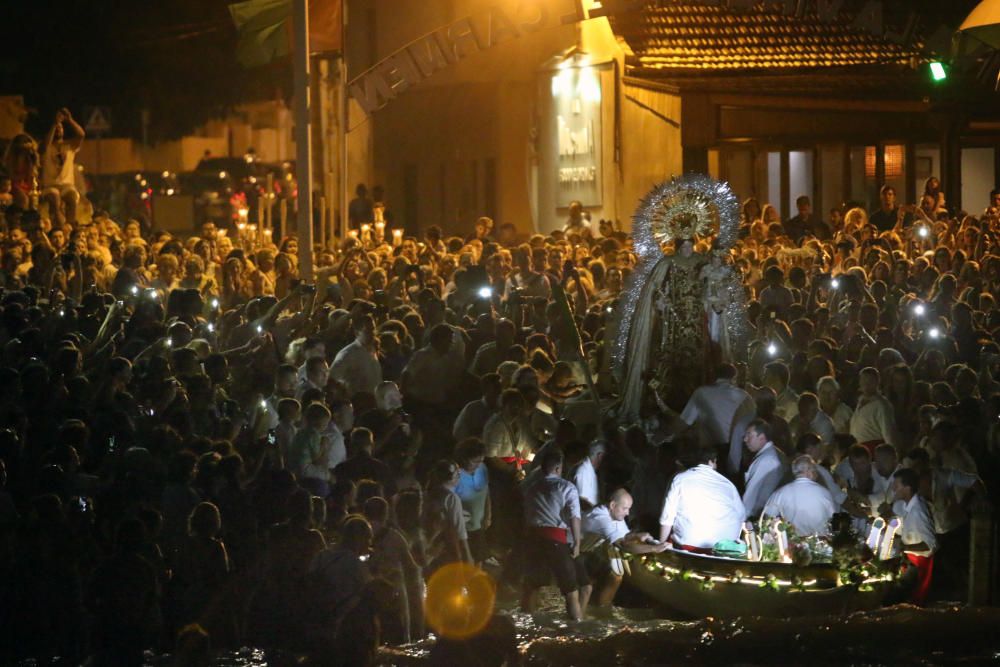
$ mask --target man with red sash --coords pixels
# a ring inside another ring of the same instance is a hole
[[[903,555],[916,570],[916,583],[910,600],[915,604],[922,605],[926,599],[932,578],[934,555],[938,545],[933,520],[924,500],[918,493],[919,477],[913,469],[903,468],[896,471],[893,480],[893,486],[895,499],[894,510],[901,523],[898,533],[898,538]]]
[[[579,494],[574,484],[562,478],[563,454],[558,448],[551,448],[543,453],[540,463],[541,474],[530,478],[524,490],[524,507],[527,530],[525,556],[525,572],[522,607],[526,612],[534,609],[537,590],[548,582],[550,574],[554,576],[566,602],[568,615],[574,620],[580,620],[585,612],[592,588],[583,563],[579,556],[582,536],[581,529],[581,514]]]

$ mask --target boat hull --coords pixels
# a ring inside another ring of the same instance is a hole
[[[838,585],[837,569],[827,565],[799,567],[791,564],[752,562],[669,550],[661,554],[632,562],[628,579],[630,585],[665,606],[688,617],[710,617],[724,618],[744,616],[789,617],[840,614],[879,608],[894,585],[890,579],[880,577],[870,579],[864,586]]]

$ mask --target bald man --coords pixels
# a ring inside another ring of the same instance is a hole
[[[624,569],[620,555],[622,551],[633,554],[659,553],[667,549],[667,544],[658,542],[648,533],[630,532],[624,519],[629,515],[633,502],[632,496],[622,487],[612,493],[608,502],[597,506],[587,512],[582,521],[582,538],[581,553],[585,555],[585,562],[589,572],[598,582],[595,605],[599,607],[609,607],[621,583]]]

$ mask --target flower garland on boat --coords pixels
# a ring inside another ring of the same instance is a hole
[[[831,536],[799,535],[791,524],[779,517],[764,517],[757,531],[749,523],[743,537],[747,542],[757,540],[756,550],[751,545],[744,558],[766,562],[784,562],[800,567],[821,564],[833,564],[838,570],[838,586],[852,586],[863,592],[873,590],[874,585],[892,582],[897,578],[898,563],[894,561],[878,561],[871,550],[850,527],[850,522],[834,522],[835,531]],[[772,573],[762,576],[749,576],[738,570],[729,577],[690,569],[681,569],[659,561],[655,556],[631,557],[625,556],[631,560],[640,560],[647,571],[658,575],[669,581],[675,580],[700,582],[702,590],[712,590],[718,583],[751,585],[776,591],[807,591],[817,587],[818,582],[815,578],[805,579],[797,574],[784,579]]]

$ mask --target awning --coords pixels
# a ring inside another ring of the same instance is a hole
[[[968,16],[959,28],[959,32],[966,36],[971,37],[993,48],[1000,49],[1000,0],[983,0]]]

